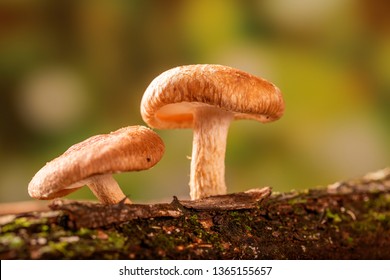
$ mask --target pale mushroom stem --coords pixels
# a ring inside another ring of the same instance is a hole
[[[233,113],[210,107],[197,107],[194,115],[193,138],[193,146],[191,162],[190,181],[190,196],[192,200],[215,195],[226,194],[225,175],[225,156],[227,136],[230,124],[234,117]]]
[[[99,175],[91,177],[88,180],[87,185],[93,193],[98,199],[102,204],[116,204],[124,200],[124,203],[131,204],[132,202],[126,196],[122,191],[118,184],[111,174],[105,174],[103,175]]]

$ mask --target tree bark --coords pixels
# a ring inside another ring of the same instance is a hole
[[[212,197],[194,201],[181,201],[174,197],[171,203],[144,205],[138,204],[130,205],[123,203],[108,206],[96,203],[61,200],[56,200],[51,203],[51,210],[7,215],[0,216],[0,259],[7,259],[390,259],[390,167],[380,171],[369,174],[359,179],[336,183],[323,188],[315,188],[298,192],[274,193],[268,188]]]

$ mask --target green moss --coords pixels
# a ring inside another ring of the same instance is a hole
[[[7,224],[2,227],[1,228],[1,232],[13,232],[20,228],[26,228],[30,226],[32,224],[24,217],[20,217],[22,218],[17,218],[11,223]]]
[[[88,258],[98,251],[101,251],[100,244],[99,245],[94,243],[86,242],[86,240],[81,240],[83,241],[72,244],[69,244],[67,248],[67,252],[71,252],[74,254],[69,255],[68,253],[67,258],[72,258],[73,255],[77,255],[85,257],[83,258]]]
[[[230,210],[229,215],[234,218],[239,218],[240,217],[240,213],[237,211],[231,211]]]
[[[22,218],[18,218],[14,220],[14,224],[22,227],[29,227],[32,223],[28,221],[28,219],[24,217],[20,217]]]
[[[198,220],[198,216],[196,214],[192,214],[194,215],[189,216],[188,221],[189,219],[189,222],[193,224],[197,224],[199,223]]]
[[[382,206],[389,207],[390,205],[390,194],[388,193],[382,193],[376,200],[377,206],[381,206],[384,207]]]
[[[369,211],[369,215],[371,219],[372,220],[376,221],[378,225],[379,225],[385,229],[389,229],[390,227],[390,211],[380,212]],[[371,222],[371,224],[376,224],[372,222]]]
[[[351,237],[347,237],[346,239],[347,243],[351,245],[352,244],[353,244],[354,239]]]
[[[17,232],[18,230],[22,229],[26,229],[30,231],[46,232],[50,230],[50,226],[47,225],[48,221],[47,218],[35,219],[30,219],[26,217],[21,217],[17,218],[12,222],[4,225],[0,227],[0,233],[4,234],[5,233]]]
[[[305,199],[301,197],[295,197],[297,198],[293,198],[288,201],[288,202],[290,205],[301,204],[305,204],[307,203],[307,199]]]
[[[383,193],[379,195],[374,199],[370,199],[366,200],[364,205],[365,207],[365,209],[373,209],[371,208],[378,209],[390,209],[390,194],[386,193]]]
[[[174,248],[179,244],[177,244],[177,240],[174,236],[170,236],[165,234],[158,234],[160,235],[156,235],[155,238],[154,242],[156,246],[161,248],[165,250],[170,250]]]
[[[90,237],[96,234],[96,230],[92,230],[87,228],[81,228],[76,232],[76,236],[77,235],[81,237]]]
[[[49,241],[48,246],[49,247],[51,251],[57,251],[63,254],[64,255],[68,254],[67,253],[66,246],[67,248],[68,244],[67,242],[59,242]]]
[[[373,218],[378,221],[385,221],[390,218],[389,217],[389,216],[384,213],[379,213],[373,212],[375,213],[372,213]]]
[[[45,232],[49,231],[49,226],[47,225],[42,225],[41,228],[41,232]]]
[[[21,237],[17,236],[13,233],[7,233],[1,236],[0,237],[0,245],[6,246],[10,248],[11,249],[17,249],[22,247],[25,243],[23,239]]]
[[[109,232],[108,242],[109,242],[116,248],[122,248],[124,245],[126,241],[126,238],[122,235],[118,233],[113,231],[114,232]]]
[[[326,217],[331,220],[335,223],[339,223],[343,221],[342,220],[339,214],[335,213],[333,213],[330,209],[326,209]]]
[[[228,214],[232,217],[231,221],[241,224],[241,223],[244,224],[244,225],[249,223],[250,220],[251,222],[251,217],[249,216],[244,212],[234,211],[232,211]]]
[[[372,223],[372,219],[367,220],[366,218],[365,220],[353,223],[352,226],[352,227],[357,234],[363,234],[367,232],[372,232],[376,230],[377,229],[377,225]]]
[[[39,232],[36,234],[39,239],[39,237],[46,238],[49,236],[49,233],[46,231],[42,231],[44,232]]]

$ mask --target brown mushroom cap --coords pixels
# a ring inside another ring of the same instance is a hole
[[[164,72],[153,80],[146,90],[141,103],[141,114],[145,122],[152,127],[161,129],[178,128],[191,128],[193,124],[193,111],[196,106],[213,106],[234,113],[234,119],[251,119],[263,122],[268,122],[279,119],[283,115],[284,109],[284,103],[281,92],[274,84],[240,70],[225,66],[219,65],[202,64],[196,65],[179,66]]]
[[[225,66],[205,64],[203,65],[190,65],[177,67],[164,72],[153,80],[146,90],[141,102],[141,114],[144,121],[152,127],[160,129],[193,128],[193,146],[191,159],[190,182],[190,193],[191,199],[197,199],[213,195],[225,194],[227,190],[224,177],[225,171],[224,161],[226,148],[226,142],[229,126],[233,119],[250,119],[259,121],[264,123],[279,119],[284,113],[284,103],[281,92],[276,86],[269,82],[240,70]]]
[[[43,168],[38,171],[29,184],[28,191],[31,197],[39,199],[50,199],[66,195],[85,185],[86,181],[93,176],[131,171],[138,171],[148,169],[155,165],[161,158],[164,152],[164,145],[160,137],[154,131],[142,126],[132,126],[123,128],[108,134],[96,135],[70,147],[65,153],[46,164]]]

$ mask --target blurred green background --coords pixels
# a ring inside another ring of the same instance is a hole
[[[265,125],[252,121],[238,121],[233,123],[229,132],[226,159],[226,177],[229,193],[269,185],[277,192],[323,185],[354,177],[388,166],[390,161],[390,2],[386,0],[263,0],[218,0],[170,1],[128,0],[94,1],[66,0],[0,0],[0,202],[28,200],[27,186],[31,178],[44,164],[65,151],[68,147],[93,135],[110,132],[123,126],[144,124],[139,114],[139,105],[144,91],[153,78],[167,69],[183,64],[212,63],[229,65],[263,77],[276,84],[283,92],[286,104],[285,114],[279,121]],[[187,156],[191,155],[192,130],[158,130],[166,145],[166,153],[158,165],[147,171],[114,175],[124,190],[135,202],[169,201],[173,195],[188,199],[189,161]],[[94,198],[86,187],[68,198],[89,199]]]

